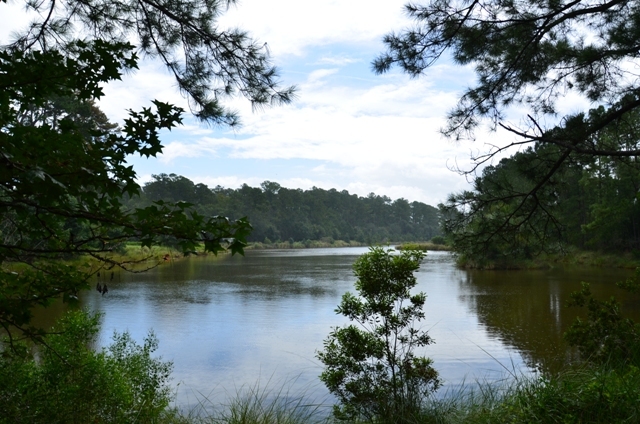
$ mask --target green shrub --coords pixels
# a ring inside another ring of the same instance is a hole
[[[436,236],[432,238],[430,242],[437,245],[445,245],[446,243],[446,241],[444,237],[442,236]]]
[[[43,423],[156,423],[167,410],[171,396],[171,390],[168,384],[172,364],[152,357],[152,353],[157,349],[157,341],[153,334],[148,335],[142,346],[138,345],[128,333],[114,334],[113,343],[107,348],[97,352],[91,348],[95,343],[99,327],[99,317],[85,312],[69,312],[59,321],[50,334],[43,339],[44,346],[36,351],[23,344],[14,344],[14,349],[6,349],[0,358],[0,422],[13,424],[26,423],[32,424]]]
[[[417,284],[414,274],[425,254],[418,251],[405,251],[393,255],[393,250],[375,247],[355,261],[354,272],[358,279],[355,285],[359,297],[346,293],[336,311],[359,324],[335,328],[324,342],[324,350],[316,355],[326,367],[320,378],[341,403],[334,408],[335,418],[347,420],[360,419],[400,422],[419,416],[429,395],[439,387],[440,381],[430,359],[415,356],[414,349],[430,345],[432,341],[428,334],[413,327],[425,316],[422,310],[426,297],[423,292],[412,296],[409,291]]]
[[[640,325],[631,319],[622,316],[619,303],[613,297],[606,301],[597,300],[593,298],[587,283],[582,283],[582,290],[571,294],[570,306],[587,307],[587,317],[584,321],[579,316],[564,335],[569,344],[578,348],[583,359],[600,364],[606,364],[610,366],[640,365]],[[633,290],[635,279],[617,285]]]

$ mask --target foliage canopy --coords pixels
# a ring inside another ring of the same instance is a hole
[[[228,7],[235,4],[236,0],[144,0],[140,1],[122,0],[63,0],[48,0],[36,2],[24,0],[26,10],[35,12],[36,17],[26,30],[17,33],[9,49],[21,51],[42,50],[60,50],[69,53],[69,45],[73,45],[79,36],[85,41],[105,40],[119,43],[132,42],[138,54],[160,60],[175,78],[180,91],[187,96],[193,113],[200,119],[215,123],[233,125],[238,123],[238,114],[224,106],[223,99],[237,93],[244,95],[255,107],[291,102],[296,87],[281,88],[277,70],[271,63],[265,44],[259,44],[241,29],[220,30],[216,21]]]
[[[575,1],[429,0],[424,3],[409,3],[405,9],[415,22],[415,27],[385,36],[387,50],[372,63],[375,71],[384,73],[396,64],[412,76],[419,76],[444,57],[451,58],[457,65],[473,67],[477,78],[475,83],[462,94],[456,107],[450,111],[443,134],[457,138],[474,137],[475,131],[482,122],[488,122],[491,129],[502,128],[514,135],[514,141],[505,146],[497,146],[475,158],[475,166],[463,172],[477,176],[474,191],[452,195],[445,206],[445,215],[452,219],[448,225],[463,253],[477,256],[477,251],[484,249],[492,256],[516,252],[525,257],[548,246],[554,248],[568,239],[567,229],[572,223],[556,213],[562,197],[564,179],[582,166],[593,182],[596,167],[615,180],[624,180],[637,169],[636,158],[640,154],[638,116],[640,104],[640,89],[635,69],[640,46],[635,35],[640,31],[640,8],[635,1]],[[558,117],[560,101],[572,94],[597,108]],[[514,147],[520,149],[521,155],[484,169],[481,176],[476,175],[481,166],[489,165],[496,156]],[[515,106],[525,109],[525,121],[518,127],[505,121],[506,111]],[[587,231],[603,209],[599,198],[592,206],[592,216],[578,219]],[[627,206],[634,202],[636,194],[625,193]],[[585,184],[585,191],[595,190]],[[601,167],[600,161],[610,165]]]
[[[183,109],[159,100],[139,111],[129,110],[129,117],[119,126],[112,123],[93,103],[102,97],[104,85],[137,68],[140,54],[161,59],[174,75],[181,91],[188,97],[194,115],[207,122],[235,125],[238,118],[220,102],[224,97],[239,93],[257,106],[291,101],[295,88],[280,88],[266,50],[239,30],[221,31],[214,25],[222,10],[233,2],[207,1],[53,1],[25,2],[27,9],[37,11],[35,21],[10,44],[0,47],[0,322],[12,344],[16,337],[26,336],[42,341],[43,331],[30,325],[33,306],[49,304],[55,297],[73,301],[97,270],[58,261],[89,255],[107,267],[127,267],[127,263],[115,263],[108,255],[128,240],[140,241],[146,247],[170,237],[187,254],[200,245],[214,254],[227,248],[233,253],[241,253],[251,228],[247,220],[199,214],[186,202],[169,203],[161,201],[132,210],[125,208],[124,200],[140,193],[135,171],[126,162],[127,155],[155,156],[163,151],[159,134],[182,123]]]
[[[596,156],[571,152],[560,167],[556,165],[565,152],[559,146],[544,144],[537,144],[484,169],[474,180],[474,190],[450,195],[446,203],[441,206],[445,231],[457,251],[462,254],[468,265],[482,266],[484,262],[507,267],[509,261],[532,258],[543,252],[551,253],[562,252],[571,246],[581,249],[612,252],[637,251],[640,247],[640,206],[637,201],[637,194],[640,187],[640,165],[634,157]],[[629,122],[601,130],[594,138],[594,144],[611,148],[635,148],[640,141],[638,110],[628,115]],[[605,113],[604,107],[590,111],[590,117]]]

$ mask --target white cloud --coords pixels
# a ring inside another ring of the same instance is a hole
[[[258,187],[265,180],[258,177],[250,178],[240,178],[236,176],[221,176],[199,175],[195,175],[188,177],[194,181],[193,182],[206,184],[210,188],[214,188],[219,185],[226,188],[238,188],[244,184],[247,184],[252,187]]]
[[[338,73],[339,69],[337,68],[332,69],[318,69],[313,71],[308,74],[307,80],[304,86],[307,89],[315,87],[319,85],[323,85],[326,83],[322,80],[329,76]]]
[[[162,154],[158,156],[160,162],[166,164],[171,162],[178,158],[194,158],[206,155],[216,155],[216,149],[211,145],[204,143],[185,143],[173,141],[165,145]]]
[[[15,35],[17,31],[20,31],[24,28],[37,16],[31,10],[28,14],[22,2],[14,2],[10,1],[7,3],[0,2],[0,45],[5,45],[10,43],[15,40]]]
[[[188,112],[188,104],[184,97],[180,95],[175,79],[169,74],[161,63],[147,60],[140,63],[140,69],[122,76],[122,81],[113,81],[105,86],[104,95],[99,102],[99,106],[112,121],[119,122],[129,116],[127,110],[139,111],[144,107],[152,107],[151,100],[157,100],[170,103],[183,108]]]
[[[297,0],[280,0],[276,2],[267,2],[260,0],[241,0],[237,6],[232,8],[221,18],[221,27],[239,27],[249,29],[254,36],[262,42],[266,41],[275,57],[283,55],[304,55],[308,47],[327,45],[348,40],[351,44],[378,42],[384,34],[391,30],[406,26],[408,21],[403,12],[403,7],[407,0],[351,0],[347,1],[329,0],[321,0],[313,2],[301,2]]]
[[[355,58],[348,57],[344,55],[339,56],[331,57],[323,57],[318,60],[318,64],[327,64],[341,66],[360,62],[360,60]]]

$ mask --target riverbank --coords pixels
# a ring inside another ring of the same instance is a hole
[[[270,243],[250,242],[246,249],[293,249],[316,248],[351,247],[364,247],[374,245],[386,245],[393,246],[398,250],[445,251],[449,251],[452,249],[448,245],[429,242],[403,242],[399,243],[395,242],[383,243],[364,243],[355,241],[331,240],[320,239],[322,240],[307,240],[303,242],[274,242]]]
[[[106,255],[106,257],[115,261],[159,261],[176,260],[185,257],[182,252],[174,248],[161,246],[145,247],[141,247],[139,243],[129,242],[119,251]],[[320,239],[322,240],[289,241],[267,242],[249,242],[245,248],[247,250],[288,249],[340,248],[349,247],[365,247],[372,244],[355,241],[333,240]],[[374,245],[395,245],[398,250],[408,249],[427,250],[450,250],[447,246],[434,244],[429,242],[413,242],[404,244],[392,243],[374,243]],[[202,246],[194,253],[199,256],[211,254],[204,251]],[[220,252],[225,255],[228,252]]]
[[[128,261],[133,262],[156,261],[161,262],[171,260],[175,260],[186,257],[181,251],[171,247],[159,246],[145,247],[141,247],[140,243],[132,242],[128,242],[119,250],[104,256],[114,261]],[[289,249],[337,248],[350,247],[364,247],[372,245],[371,243],[364,243],[353,240],[349,241],[328,239],[323,239],[319,240],[291,241],[263,242],[249,242],[244,250]],[[398,250],[403,250],[412,249],[425,251],[429,250],[434,251],[451,251],[450,247],[443,244],[437,244],[430,242],[406,242],[402,243],[394,242],[386,243],[373,243],[373,245],[384,245],[394,246]],[[201,246],[194,254],[199,255],[208,255]]]
[[[297,242],[290,241],[266,243],[262,242],[250,242],[245,249],[250,250],[273,249],[304,249],[309,248],[358,247],[368,246],[370,244],[355,241],[331,240],[306,240],[302,242],[297,241]]]
[[[614,254],[601,252],[586,251],[582,251],[575,249],[570,249],[563,253],[549,254],[544,254],[532,259],[510,260],[508,257],[500,261],[488,261],[480,263],[467,258],[460,254],[455,261],[460,268],[471,269],[502,270],[513,269],[548,269],[566,266],[584,266],[608,268],[615,268],[634,269],[640,267],[640,258],[637,253],[626,252]]]

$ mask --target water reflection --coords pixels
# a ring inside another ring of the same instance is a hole
[[[430,252],[418,275],[419,289],[427,293],[428,297],[425,307],[427,318],[426,327],[437,343],[429,347],[425,353],[434,359],[435,366],[440,372],[446,383],[442,395],[458,390],[460,385],[464,383],[467,389],[472,388],[479,382],[495,382],[510,377],[510,373],[519,374],[531,372],[514,346],[507,343],[493,332],[487,331],[487,327],[469,307],[468,303],[463,300],[460,285],[456,282],[465,280],[468,272],[456,268],[452,256],[445,252]]]
[[[488,332],[509,345],[517,347],[530,367],[539,367],[545,371],[558,371],[563,364],[575,358],[575,351],[569,349],[563,339],[563,335],[567,330],[578,314],[584,316],[585,312],[578,309],[565,307],[571,293],[578,290],[582,281],[590,283],[595,298],[606,299],[612,295],[616,296],[622,303],[624,313],[638,320],[638,297],[617,289],[614,283],[632,276],[632,272],[627,270],[607,270],[596,268],[568,267],[550,270],[520,271],[470,271],[460,276],[458,283],[460,290],[459,298],[478,318],[485,325]]]

